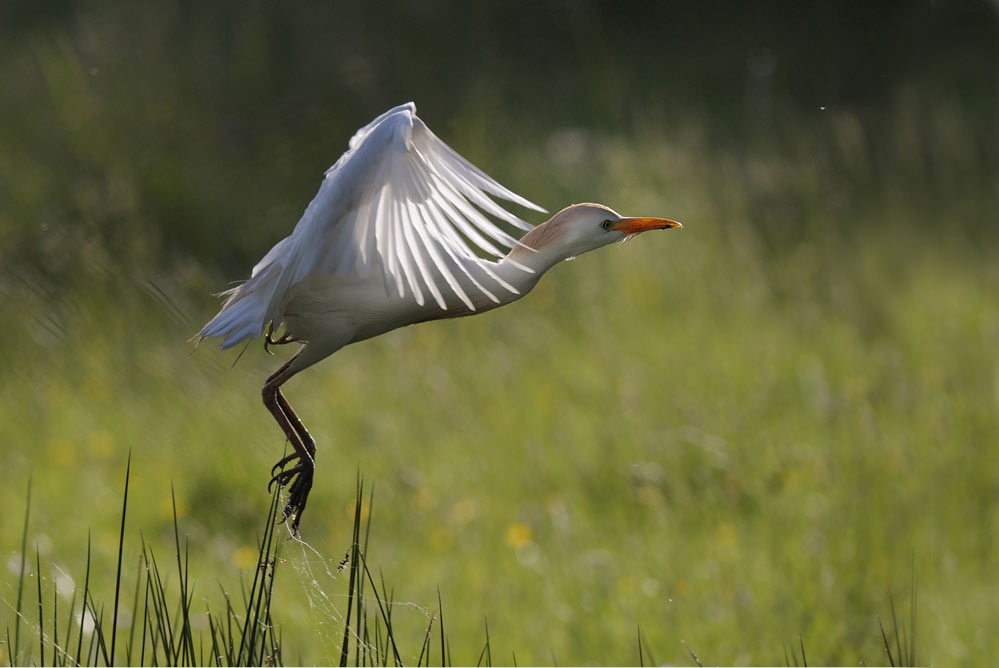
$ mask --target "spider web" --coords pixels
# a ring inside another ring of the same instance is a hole
[[[386,623],[381,610],[391,614],[393,630],[397,630],[397,618],[384,606],[391,606],[392,610],[401,609],[418,612],[423,618],[425,626],[437,617],[435,611],[412,601],[388,601],[384,596],[378,596],[381,608],[370,590],[376,584],[368,579],[363,551],[357,567],[353,606],[350,613],[354,620],[347,619],[346,614],[341,608],[348,605],[348,593],[331,593],[333,585],[346,588],[341,576],[349,577],[351,549],[347,550],[343,558],[329,558],[286,526],[288,550],[285,560],[296,572],[311,615],[315,622],[315,633],[327,658],[331,660],[340,656],[345,628],[349,634],[352,646],[349,652],[367,654],[369,662],[375,656],[386,662],[391,659],[392,645],[380,647],[373,642],[365,642],[356,626],[358,596],[367,608],[361,613],[365,624],[372,628],[377,623],[381,624],[383,646],[387,638]],[[407,645],[411,652],[413,645],[404,641],[399,648],[400,638],[395,638],[400,657],[406,662]],[[415,663],[418,654],[412,654],[408,659]]]

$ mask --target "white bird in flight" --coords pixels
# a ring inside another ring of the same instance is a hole
[[[648,230],[683,227],[678,222],[662,218],[624,217],[604,205],[587,203],[568,206],[535,228],[498,205],[493,197],[544,213],[542,208],[503,187],[447,146],[416,115],[413,102],[386,111],[354,135],[346,152],[326,173],[319,190],[290,235],[277,243],[253,269],[249,280],[223,294],[227,297],[219,313],[201,329],[196,338],[219,337],[225,349],[265,334],[265,345],[302,342],[297,352],[264,382],[263,401],[294,449],[273,467],[271,483],[291,484],[284,514],[296,532],[314,479],[316,443],[279,389],[289,378],[349,344],[368,339],[403,326],[436,319],[473,315],[513,302],[528,293],[554,264]],[[487,215],[528,232],[518,241],[493,222]],[[272,337],[283,323],[284,336]]]

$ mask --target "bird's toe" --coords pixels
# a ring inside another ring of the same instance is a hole
[[[298,533],[298,529],[313,483],[314,466],[299,465],[293,469],[278,475],[289,474],[288,479],[294,477],[288,492],[288,501],[283,511],[284,521],[291,519],[291,529],[293,533]],[[282,486],[288,481],[281,482]]]
[[[284,457],[277,462],[272,468],[271,472],[274,477],[279,470],[283,469],[287,464],[301,457],[297,452],[292,452],[292,453]]]

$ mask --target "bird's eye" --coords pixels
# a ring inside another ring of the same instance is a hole
[[[613,221],[609,219],[605,220],[601,223],[601,228],[605,230],[609,230],[611,227],[613,223]]]

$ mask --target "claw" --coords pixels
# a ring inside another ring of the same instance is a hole
[[[269,350],[269,346],[274,345],[282,345],[294,342],[297,340],[287,332],[278,339],[273,338],[274,330],[274,323],[270,322],[268,328],[268,330],[265,336],[264,343],[265,351],[269,354],[274,354]]]
[[[313,478],[311,470],[307,475],[304,473],[295,481],[294,490],[284,511],[286,517],[293,513],[294,517],[291,526],[293,533],[298,534],[298,527],[306,506],[309,492],[311,490]]]
[[[271,470],[272,476],[274,476],[276,471],[283,469],[285,465],[296,459],[300,457],[297,452],[292,452],[292,453],[284,457],[280,460],[273,466]]]
[[[302,464],[287,470],[282,470],[273,476],[272,477],[268,484],[268,492],[270,492],[274,483],[278,483],[279,487],[283,487],[297,475],[303,473],[307,468]]]
[[[283,517],[282,522],[291,519],[291,531],[297,535],[300,521],[304,511],[313,481],[313,469],[303,467],[301,471],[296,471],[297,476],[291,486],[287,504],[282,511]]]

